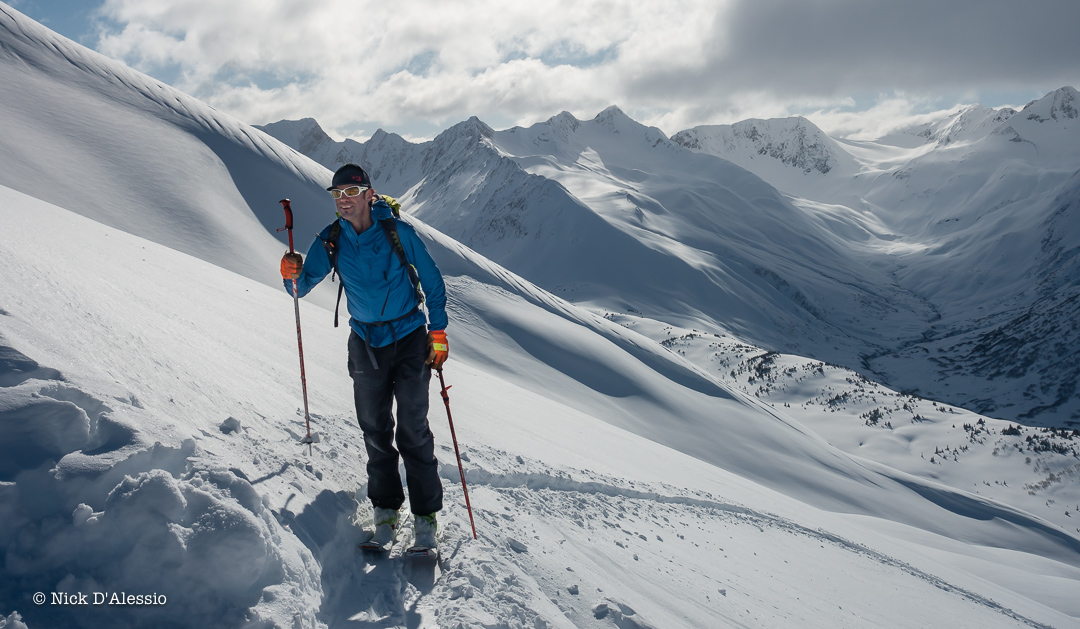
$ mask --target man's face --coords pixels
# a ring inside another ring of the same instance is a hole
[[[348,196],[342,192],[340,197],[335,200],[336,208],[339,214],[349,222],[366,212],[370,211],[370,207],[374,192],[370,189],[362,191],[358,196]],[[347,190],[350,188],[355,188],[357,184],[344,184],[335,187],[339,190]]]

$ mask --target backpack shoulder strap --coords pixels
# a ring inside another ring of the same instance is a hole
[[[331,265],[333,273],[337,273],[338,269],[337,264],[338,253],[339,249],[338,245],[340,237],[341,229],[340,221],[335,221],[322,231],[328,234],[326,237],[322,237],[322,232],[319,234]],[[334,279],[332,274],[332,280]]]
[[[415,267],[409,263],[403,246],[399,236],[396,223],[398,219],[394,218],[386,218],[378,221],[391,247],[408,274],[411,283],[416,290],[417,294],[418,307],[423,303],[424,297],[420,284],[418,273]]]
[[[341,231],[341,226],[340,221],[336,220],[323,231],[327,231],[327,237],[323,238],[320,232],[320,237],[322,241],[332,268],[331,281],[334,281],[335,275],[340,276],[338,269],[338,263],[339,243]],[[339,312],[340,302],[343,291],[343,282],[338,279],[339,286],[338,290],[334,316],[334,327],[338,327],[339,323]]]

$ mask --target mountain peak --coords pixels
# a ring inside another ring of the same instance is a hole
[[[694,151],[708,153],[739,162],[738,155],[768,157],[808,174],[812,172],[826,174],[837,166],[843,151],[813,123],[802,117],[790,117],[779,119],[750,119],[730,125],[705,125],[682,131],[671,137],[672,141]]]
[[[1080,93],[1074,88],[1070,86],[1065,86],[1043,97],[1028,104],[1021,112],[1027,120],[1032,120],[1042,123],[1051,120],[1057,121],[1080,118],[1078,107],[1080,103]]]
[[[580,121],[569,112],[564,110],[558,114],[548,119],[545,123],[555,129],[568,129],[572,131],[577,129],[580,125]]]
[[[309,117],[298,120],[284,120],[255,127],[295,148],[302,154],[309,155],[317,151],[320,147],[333,142],[315,119]]]
[[[597,123],[616,133],[626,130],[644,126],[627,116],[617,105],[612,105],[601,111],[592,121]]]
[[[599,119],[620,116],[624,118],[629,118],[617,105],[611,105],[597,114],[596,118]]]
[[[916,134],[936,143],[940,148],[961,142],[972,142],[986,137],[1003,123],[1016,114],[1016,110],[1007,107],[996,109],[977,104],[965,108],[943,120],[926,125]]]
[[[459,123],[449,128],[446,132],[451,132],[459,134],[475,135],[478,138],[489,138],[493,136],[494,130],[488,125],[474,115],[467,120]]]
[[[568,142],[573,134],[578,131],[581,125],[580,121],[568,111],[563,111],[543,122],[533,128],[541,132],[535,141],[541,142],[545,142],[551,139],[561,142]],[[546,126],[546,130],[541,128]]]
[[[435,158],[441,159],[448,155],[460,155],[480,145],[491,146],[495,131],[475,115],[466,120],[458,123],[438,134],[430,144],[435,152]]]
[[[398,144],[407,142],[403,137],[396,133],[386,131],[380,127],[375,132],[368,141],[370,143],[381,144],[379,143],[391,142]]]

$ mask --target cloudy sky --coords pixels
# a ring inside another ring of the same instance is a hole
[[[71,39],[126,63],[253,124],[315,117],[332,136],[365,139],[380,127],[412,139],[428,138],[473,114],[497,129],[540,122],[564,110],[586,120],[613,103],[637,120],[670,134],[696,125],[729,123],[744,119],[805,115],[832,135],[875,138],[897,124],[923,121],[965,103],[1016,107],[1065,85],[1080,87],[1080,0],[470,0],[444,1],[416,0],[4,0],[11,6]]]

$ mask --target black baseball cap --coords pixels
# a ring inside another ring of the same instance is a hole
[[[332,190],[341,185],[348,184],[357,185],[370,188],[371,184],[370,179],[366,171],[361,167],[355,164],[347,163],[339,168],[335,173],[332,180],[332,185],[327,190]]]

